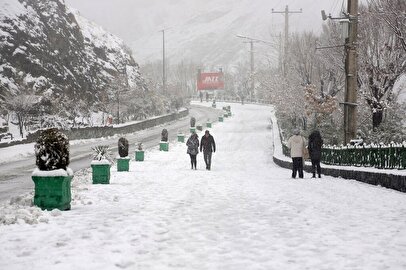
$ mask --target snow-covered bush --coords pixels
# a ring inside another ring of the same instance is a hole
[[[47,171],[59,169],[66,169],[69,164],[69,141],[66,135],[54,128],[43,131],[40,135],[35,145],[36,164],[39,170]]]
[[[137,143],[137,150],[139,151],[143,151],[143,145],[140,141],[140,143]]]
[[[122,157],[126,157],[128,156],[129,144],[127,139],[123,137],[121,137],[118,141],[118,148],[119,156]]]
[[[163,129],[161,135],[161,141],[166,142],[168,141],[168,133],[167,129]]]
[[[111,161],[111,155],[110,150],[108,145],[97,145],[99,146],[92,147],[93,153],[93,160],[100,161],[104,160]]]

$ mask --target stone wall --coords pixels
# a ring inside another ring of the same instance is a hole
[[[184,110],[176,113],[169,114],[162,116],[149,119],[132,124],[116,127],[97,127],[77,128],[73,128],[69,130],[62,130],[62,132],[68,136],[69,140],[83,139],[98,138],[103,137],[112,136],[116,134],[122,134],[131,133],[163,124],[172,121],[182,118],[189,114],[188,108]],[[37,132],[29,134],[25,140],[17,141],[13,141],[9,143],[0,143],[0,148],[16,145],[20,144],[31,143],[36,141],[41,131],[37,131]]]

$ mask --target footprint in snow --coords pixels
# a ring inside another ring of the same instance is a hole
[[[121,261],[123,262],[116,263],[115,266],[116,266],[123,269],[130,267],[134,265],[134,262],[132,261]]]

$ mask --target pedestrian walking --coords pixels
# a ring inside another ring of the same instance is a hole
[[[200,102],[204,101],[203,100],[203,95],[202,91],[199,92]]]
[[[309,136],[308,146],[309,154],[311,160],[312,166],[312,178],[316,178],[316,169],[317,171],[318,177],[321,178],[321,169],[320,165],[321,155],[321,149],[323,144],[323,140],[319,131],[318,130],[314,130]]]
[[[212,135],[210,135],[209,130],[206,130],[204,135],[201,140],[200,147],[200,151],[201,153],[203,148],[203,152],[204,160],[206,164],[206,170],[211,170],[211,163],[212,153],[216,151],[216,147],[214,139]]]
[[[209,94],[210,93],[206,92],[206,102],[210,101],[209,100]]]
[[[303,178],[303,153],[306,145],[304,137],[300,135],[300,130],[298,129],[294,129],[293,134],[288,140],[287,146],[290,149],[293,166],[292,169],[292,178],[296,178],[296,175],[298,171],[299,177],[299,178]]]
[[[194,132],[192,132],[192,133],[188,139],[186,144],[187,146],[187,154],[191,155],[190,156],[191,164],[191,169],[196,169],[197,162],[196,157],[199,151],[199,140],[198,135]]]

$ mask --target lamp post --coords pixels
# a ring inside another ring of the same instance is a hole
[[[162,68],[162,74],[163,74],[162,78],[163,88],[163,92],[166,92],[166,65],[165,48],[165,30],[169,29],[167,28],[159,31],[162,32],[162,63],[163,61]]]

